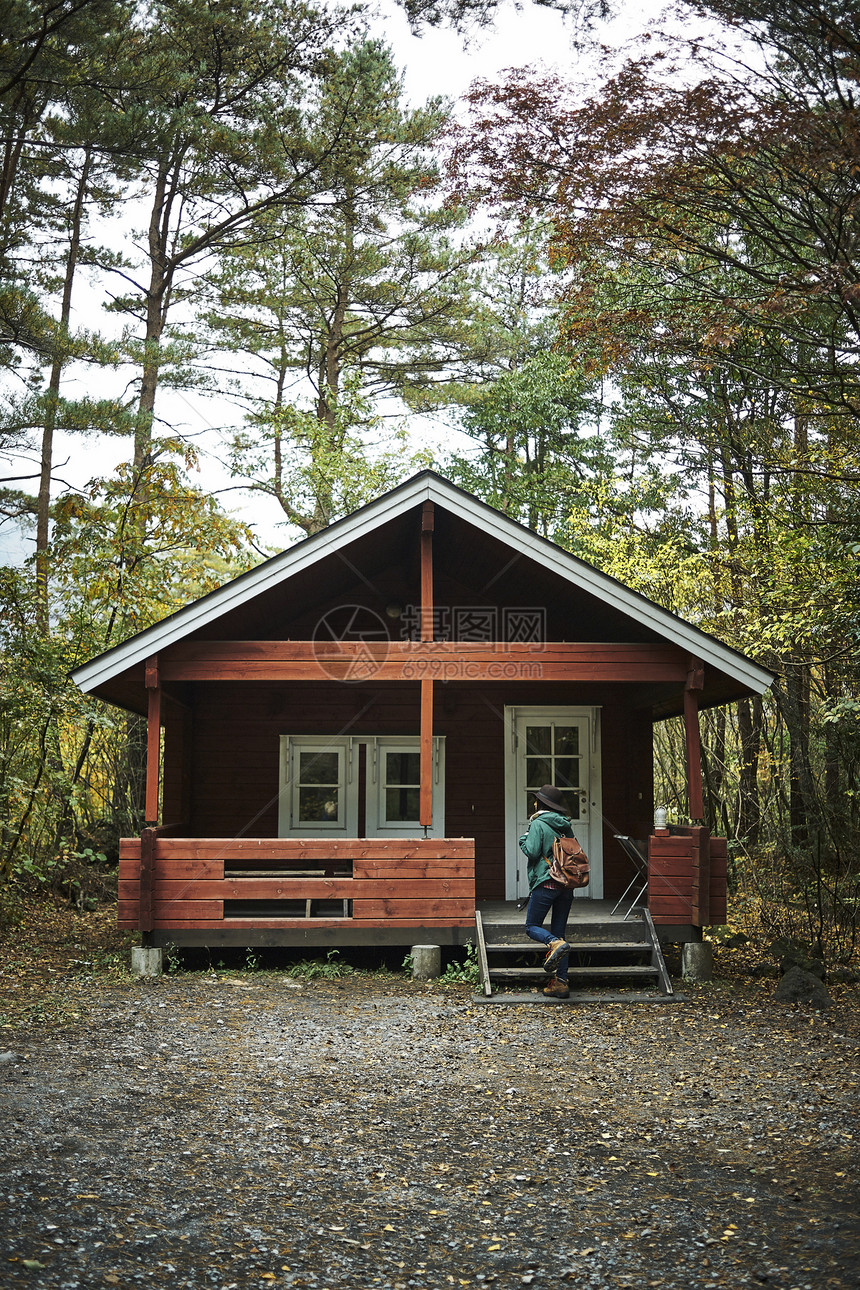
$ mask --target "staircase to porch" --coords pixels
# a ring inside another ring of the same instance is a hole
[[[567,927],[567,939],[570,945],[569,978],[571,1000],[592,998],[597,988],[606,1002],[618,999],[669,999],[675,994],[650,914],[645,907],[636,908],[625,918],[612,915],[608,902],[574,901]],[[545,949],[525,936],[524,913],[513,904],[494,902],[476,910],[477,953],[481,972],[481,989],[484,997],[500,1002],[526,999],[548,1001],[542,994],[523,993],[548,981],[542,966]]]

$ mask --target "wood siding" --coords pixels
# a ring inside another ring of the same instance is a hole
[[[727,916],[727,839],[711,837],[707,829],[692,827],[679,832],[660,831],[649,839],[649,864],[648,905],[655,925],[692,925],[698,927],[724,924]]]

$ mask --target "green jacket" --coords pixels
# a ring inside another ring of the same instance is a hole
[[[557,836],[574,837],[568,818],[560,813],[550,810],[541,810],[530,817],[529,830],[519,839],[519,846],[527,858],[529,887],[530,893],[549,878],[549,865],[546,857],[551,855],[554,841]]]

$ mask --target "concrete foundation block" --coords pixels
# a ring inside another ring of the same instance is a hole
[[[687,943],[682,946],[682,976],[692,981],[709,981],[713,979],[713,945],[707,941],[697,943]]]
[[[163,952],[161,948],[149,947],[133,947],[131,953],[131,969],[134,975],[149,977],[155,977],[161,975],[163,970]]]
[[[415,945],[411,947],[412,965],[412,980],[429,980],[441,976],[441,947],[437,945]]]

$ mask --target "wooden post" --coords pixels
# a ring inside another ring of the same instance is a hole
[[[705,826],[699,826],[692,829],[692,861],[693,871],[692,894],[692,917],[693,925],[699,927],[709,926],[711,921],[710,914],[710,832]]]
[[[432,827],[433,817],[433,693],[434,687],[432,678],[422,678],[421,683],[420,755],[420,778],[419,823],[426,828]]]
[[[145,681],[148,697],[147,753],[146,776],[145,817],[147,824],[157,825],[159,810],[160,762],[162,692],[159,677],[157,655],[146,660],[145,671]]]
[[[420,777],[419,822],[424,829],[432,827],[433,812],[433,677],[425,676],[421,680],[420,717]],[[428,501],[423,504],[421,528],[421,642],[432,642],[434,635],[433,593],[433,561],[432,540],[434,525],[434,504]]]
[[[704,666],[701,660],[691,658],[684,695],[684,714],[689,808],[691,820],[701,822],[704,818],[700,733],[698,714],[698,696],[704,686]]]
[[[434,503],[425,501],[422,510],[421,535],[421,641],[432,641],[434,637],[433,610],[433,575],[432,542],[434,526]]]
[[[140,872],[139,928],[143,935],[153,931],[153,899],[156,829],[145,828],[141,835]]]

